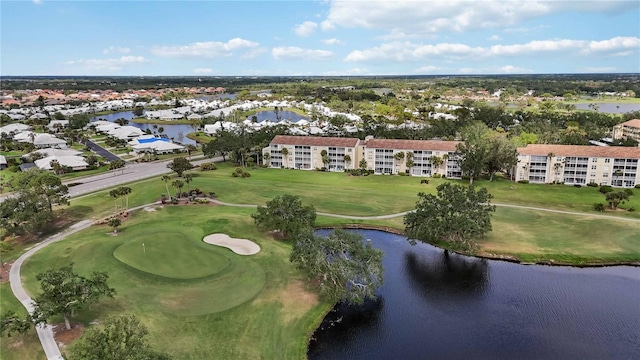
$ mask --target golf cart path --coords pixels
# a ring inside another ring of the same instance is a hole
[[[23,286],[21,279],[21,267],[24,261],[43,248],[53,243],[58,242],[64,239],[68,236],[77,232],[88,228],[94,224],[94,220],[86,219],[74,224],[60,232],[48,237],[44,240],[36,244],[19,257],[12,265],[9,274],[9,278],[11,289],[14,295],[22,304],[31,315],[34,309],[33,300],[29,296]],[[63,358],[57,343],[54,337],[52,325],[46,325],[36,326],[36,331],[46,356],[47,360],[62,360]],[[152,203],[132,208],[128,211],[132,211],[156,204]]]
[[[640,222],[640,219],[628,218],[612,216],[600,214],[594,214],[578,212],[559,210],[536,207],[518,205],[496,203],[492,204],[498,207],[514,208],[539,211],[556,213],[580,216],[594,217],[613,220],[618,220],[636,222]],[[385,215],[369,216],[357,216],[336,214],[321,212],[316,212],[318,215],[337,218],[357,220],[365,220],[388,219],[403,216],[413,211],[414,210]],[[257,208],[259,205],[245,204],[236,204],[224,202],[215,199],[211,201],[217,204],[226,206],[250,208]]]

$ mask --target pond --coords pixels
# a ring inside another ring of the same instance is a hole
[[[611,103],[593,103],[597,106],[598,112],[606,113],[610,113],[621,114],[629,112],[640,111],[640,104]],[[591,104],[580,103],[582,104],[575,104],[576,109],[585,110],[595,110],[588,106]]]
[[[196,142],[186,137],[187,134],[196,131],[193,126],[186,124],[170,124],[168,120],[166,124],[156,124],[157,127],[163,127],[163,134],[166,134],[169,138],[173,138],[174,142],[185,145],[190,144],[196,145]],[[125,111],[123,112],[118,112],[110,114],[94,116],[90,120],[91,122],[99,120],[104,120],[113,122],[118,119],[122,118],[129,120],[136,118],[132,111]],[[140,123],[130,122],[128,125],[136,127],[144,131],[148,129],[153,133],[158,131],[153,124]]]
[[[584,268],[532,266],[460,256],[455,254],[446,255],[442,250],[423,244],[411,246],[405,237],[377,231],[358,231],[376,247],[384,250],[385,281],[376,301],[369,301],[359,308],[339,304],[326,317],[314,334],[308,350],[309,359],[600,359],[640,359],[640,269],[631,267]]]
[[[309,120],[308,118],[297,113],[296,112],[284,110],[279,112],[280,121],[287,120],[293,122],[297,122],[301,120]],[[254,114],[257,118],[257,122],[261,122],[267,120],[269,120],[273,122],[277,122],[276,112],[269,110],[271,111],[261,111]],[[248,119],[251,120],[253,116],[249,116]]]

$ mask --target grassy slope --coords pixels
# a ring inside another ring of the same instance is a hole
[[[22,360],[27,359],[40,360],[46,358],[39,341],[35,329],[32,329],[24,335],[14,334],[10,338],[6,337],[0,338],[0,359],[5,360]],[[26,310],[13,295],[11,291],[9,282],[0,283],[0,313],[10,310],[15,311],[19,316],[23,316],[27,314]]]

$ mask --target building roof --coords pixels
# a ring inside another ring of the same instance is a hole
[[[36,160],[35,165],[39,168],[45,170],[52,170],[51,162],[55,160],[62,166],[68,166],[73,168],[82,167],[87,167],[88,164],[83,157],[77,156],[50,156],[43,159]]]
[[[307,136],[299,136],[277,135],[271,142],[271,144],[308,146],[324,146],[347,147],[353,147],[357,146],[360,140],[356,138],[321,137]]]
[[[519,147],[517,151],[519,155],[547,156],[551,153],[556,156],[587,157],[614,158],[635,158],[640,159],[640,147],[624,147],[612,146],[608,147],[596,146],[574,145],[560,145],[538,144],[530,144],[525,147]]]
[[[0,155],[0,165],[7,165],[7,161],[5,157],[6,156]]]
[[[429,140],[414,140],[392,139],[368,139],[365,143],[366,148],[383,149],[391,149],[414,150],[433,150],[453,152],[456,151],[456,145],[461,142],[457,141]]]
[[[618,126],[622,125],[623,126],[631,127],[640,128],[640,119],[633,119],[629,120],[620,124],[618,124]]]

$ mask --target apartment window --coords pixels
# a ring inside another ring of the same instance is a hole
[[[592,170],[596,170],[597,166],[598,165],[592,165],[591,168]]]
[[[597,158],[592,158],[592,162],[597,162]]]
[[[608,178],[609,174],[607,173],[603,173],[603,178]]]
[[[604,163],[605,162],[606,163],[610,163],[610,159],[605,159]]]
[[[596,175],[595,171],[594,173],[593,171],[590,175],[591,177],[595,177]]]

